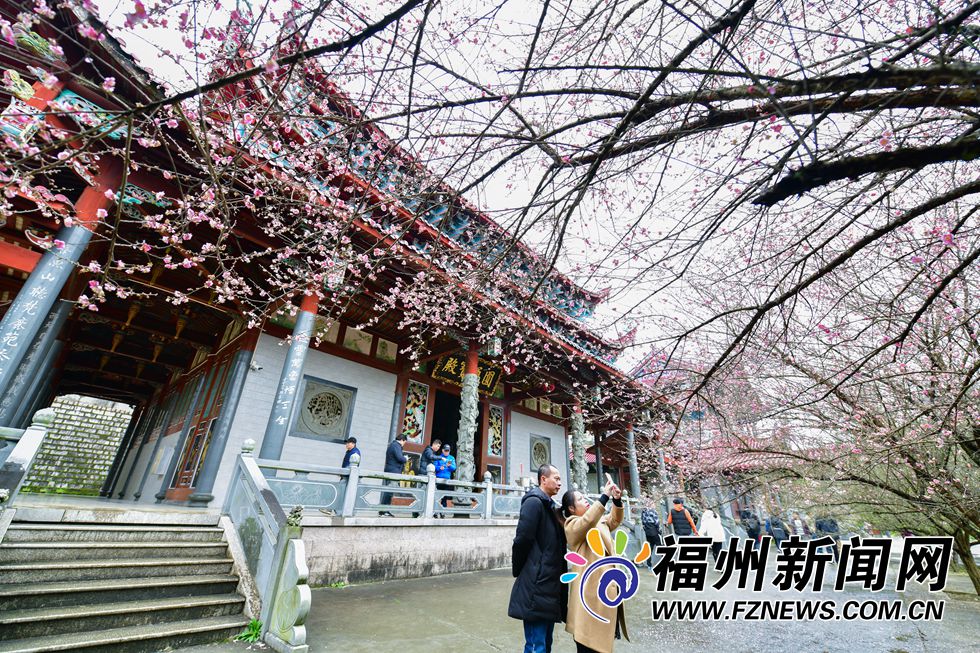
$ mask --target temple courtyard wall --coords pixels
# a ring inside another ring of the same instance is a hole
[[[361,456],[361,469],[367,471],[382,471],[386,449],[401,415],[394,415],[397,376],[390,372],[311,348],[304,364],[303,375],[335,386],[351,396],[349,434],[357,438]],[[282,339],[263,332],[258,339],[212,493],[215,497],[210,506],[219,508],[223,505],[242,444],[249,438],[257,443],[256,456],[260,450],[288,347]],[[532,453],[535,443],[546,448],[553,463],[557,465],[567,480],[568,449],[563,426],[511,410],[504,450],[507,483],[518,483],[520,478],[533,479],[536,466]],[[132,446],[120,478],[129,482],[121,482],[115,493],[140,504],[154,504],[171,459],[179,443],[179,432],[163,438],[158,447],[154,438],[142,447]],[[346,449],[342,443],[297,434],[300,430],[294,414],[281,457],[282,461],[339,467]],[[303,403],[302,384],[297,399],[297,411]]]
[[[309,569],[309,583],[314,587],[341,583],[352,584],[399,579],[424,577],[509,567],[511,563],[511,548],[516,529],[516,520],[496,520],[490,521],[462,519],[418,520],[398,520],[382,518],[349,518],[345,520],[313,517],[304,520],[303,537]],[[331,525],[335,521],[345,525]]]

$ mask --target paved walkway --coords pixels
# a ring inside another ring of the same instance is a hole
[[[394,653],[520,652],[523,642],[520,623],[505,616],[512,580],[508,571],[501,570],[419,579],[313,591],[313,609],[307,623],[311,653]],[[658,594],[654,590],[654,578],[643,571],[639,593],[627,603],[628,622],[633,642],[617,642],[616,652],[667,651],[671,653],[756,653],[765,651],[837,653],[980,653],[980,606],[965,576],[951,576],[946,593],[909,592],[905,598],[937,598],[946,600],[943,622],[760,622],[738,621],[702,622],[653,622],[650,612],[650,599],[692,598],[691,592]],[[736,599],[834,599],[838,601],[895,598],[896,593],[885,591],[873,595],[857,590],[799,595],[766,590],[760,595],[726,588],[722,592],[707,591],[697,598]],[[265,649],[260,645],[230,643],[189,649],[183,653],[226,653]],[[559,625],[554,653],[572,653],[575,645]]]

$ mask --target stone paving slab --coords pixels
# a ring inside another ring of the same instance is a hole
[[[505,616],[512,580],[508,569],[313,591],[313,609],[307,623],[311,653],[341,652],[345,653],[520,652],[523,642],[521,623]],[[650,615],[650,599],[693,598],[691,592],[655,593],[655,577],[644,571],[638,595],[627,603],[627,619],[633,642],[616,642],[616,652],[723,653],[755,653],[771,651],[798,653],[980,653],[980,606],[965,576],[952,576],[947,588],[954,591],[930,596],[946,599],[944,620],[940,623],[874,622],[654,622]],[[886,591],[874,595],[858,590],[795,594],[766,589],[761,595],[727,588],[720,592],[706,591],[697,598],[737,599],[834,599],[838,601],[893,598],[898,594]],[[226,653],[268,649],[256,644],[228,643],[183,650],[187,653]],[[573,653],[576,647],[560,625],[556,628],[554,653]],[[909,592],[907,598],[931,598],[927,592]]]

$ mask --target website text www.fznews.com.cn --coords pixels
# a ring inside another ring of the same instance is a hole
[[[920,600],[904,601],[900,599],[882,600],[698,600],[654,600],[650,603],[653,621],[726,621],[730,620],[759,621],[942,621],[945,604],[942,600]]]

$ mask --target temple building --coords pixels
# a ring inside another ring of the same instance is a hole
[[[0,426],[24,428],[38,410],[65,396],[100,399],[133,409],[127,426],[102,444],[110,453],[99,495],[121,501],[222,506],[243,441],[255,440],[258,458],[340,466],[346,437],[356,437],[362,469],[381,471],[390,441],[404,432],[407,453],[416,459],[434,437],[452,446],[462,480],[482,480],[487,472],[497,483],[524,483],[541,463],[551,463],[582,484],[574,465],[597,434],[616,433],[615,464],[620,482],[629,483],[633,420],[649,393],[614,367],[621,345],[590,331],[586,323],[603,297],[573,284],[431,173],[367,119],[310,61],[293,71],[262,71],[204,96],[200,115],[178,117],[166,94],[93,15],[61,8],[0,47],[4,77],[0,126],[6,143],[3,223],[0,229]],[[449,321],[412,304],[406,286],[423,278],[433,294],[443,293],[468,306]],[[72,493],[71,455],[30,483],[33,492]],[[493,266],[505,281],[491,287],[475,285],[476,271]],[[214,166],[250,170],[245,174],[208,178],[203,156]],[[225,140],[202,145],[194,139],[205,121]],[[243,116],[280,115],[277,128],[256,128]],[[40,162],[19,178],[9,164],[22,156]],[[228,74],[255,66],[245,53],[236,53]],[[201,209],[204,199],[222,207],[220,225]],[[520,357],[514,354],[517,335],[534,343]],[[16,22],[16,4],[3,3],[3,17]],[[299,228],[310,206],[323,212]]]

